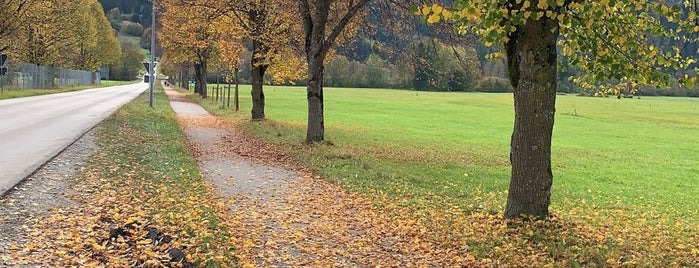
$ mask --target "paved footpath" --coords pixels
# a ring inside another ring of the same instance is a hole
[[[455,256],[429,242],[418,239],[420,228],[413,219],[392,217],[376,209],[364,199],[337,186],[328,183],[306,171],[284,153],[247,135],[236,126],[209,113],[199,105],[188,102],[187,98],[177,91],[165,89],[195,156],[203,176],[212,186],[219,198],[224,201],[232,220],[227,224],[235,240],[236,252],[243,267],[462,267],[450,262]]]

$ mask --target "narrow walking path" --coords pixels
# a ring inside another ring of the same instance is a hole
[[[457,252],[442,251],[423,239],[424,228],[420,227],[415,220],[378,211],[360,197],[321,180],[294,163],[289,156],[243,133],[232,124],[210,114],[197,104],[187,102],[186,96],[174,90],[165,89],[198,161],[202,174],[224,200],[233,220],[228,224],[235,237],[236,253],[244,266],[271,267],[438,267],[464,265]]]

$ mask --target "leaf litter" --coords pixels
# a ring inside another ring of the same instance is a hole
[[[84,180],[73,186],[77,194],[72,198],[79,206],[58,209],[29,228],[32,237],[26,244],[14,245],[1,256],[12,263],[44,266],[113,267],[217,267],[546,267],[635,267],[639,266],[672,267],[699,267],[697,226],[690,222],[663,217],[659,210],[649,208],[647,215],[636,215],[625,211],[602,209],[565,210],[545,221],[505,222],[501,214],[465,209],[455,200],[429,195],[423,200],[392,196],[376,190],[358,194],[329,183],[297,163],[281,149],[256,139],[243,132],[233,123],[212,116],[178,117],[207,183],[187,170],[180,170],[179,179],[169,177],[139,165],[141,157],[112,144],[143,142],[152,139],[122,125],[118,134],[99,144],[108,151],[93,158],[93,168],[98,162],[112,164],[83,171]]]
[[[238,220],[230,228],[240,243],[237,254],[243,263],[250,266],[375,267],[635,267],[699,267],[699,228],[693,221],[696,215],[684,219],[671,217],[660,207],[648,206],[635,211],[584,205],[571,209],[552,207],[553,215],[545,221],[504,221],[500,209],[469,207],[463,200],[428,193],[424,195],[412,195],[408,189],[397,189],[392,192],[407,194],[397,196],[374,189],[353,193],[327,182],[308,169],[297,168],[300,172],[296,180],[288,182],[286,189],[277,189],[271,199],[264,194],[231,196],[227,206]],[[240,141],[236,146],[254,145],[252,150],[245,150],[244,156],[250,161],[268,160],[266,164],[291,167],[298,166],[285,152],[305,151],[300,154],[322,150],[345,152],[347,146],[322,146],[309,149],[276,141],[274,146],[260,141],[237,129],[236,121],[220,122]],[[377,153],[371,148],[356,149],[349,145],[352,153]],[[475,192],[463,198],[482,198],[493,193]],[[263,151],[272,152],[273,157],[254,154]],[[269,130],[274,134],[275,121],[261,123],[272,125]],[[220,140],[235,140],[224,135]],[[412,161],[412,155],[401,157]],[[377,152],[381,157],[385,152]],[[217,188],[226,189],[219,184]]]

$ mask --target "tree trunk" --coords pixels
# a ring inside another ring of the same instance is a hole
[[[516,30],[505,45],[508,61],[509,76],[514,89],[514,97],[515,119],[511,143],[510,159],[512,166],[510,187],[504,217],[509,218],[529,217],[544,218],[549,215],[550,193],[553,177],[551,169],[551,141],[554,122],[557,75],[557,62],[556,42],[558,35],[558,25],[555,20],[543,18],[537,21],[530,19]]]
[[[266,59],[270,51],[267,41],[263,38],[264,26],[265,24],[266,26],[267,12],[263,5],[258,8],[251,9],[248,13],[248,18],[254,25],[251,30],[253,38],[252,43],[252,53],[251,58],[252,72],[251,76],[252,92],[251,90],[252,98],[252,120],[260,120],[265,119],[264,107],[265,105],[265,99],[263,89],[263,83],[264,75],[268,67]]]
[[[324,67],[323,65],[325,54],[329,48],[324,47],[326,40],[326,27],[330,6],[330,1],[316,1],[315,11],[307,2],[301,1],[299,5],[303,20],[303,24],[305,36],[305,49],[308,68],[307,98],[308,104],[308,121],[306,141],[308,143],[318,142],[324,140],[324,115],[323,92],[323,77]]]
[[[307,89],[308,111],[308,122],[306,142],[310,143],[324,140],[324,120],[323,89],[324,60],[327,53],[345,27],[351,20],[370,0],[349,1],[346,12],[340,14],[341,19],[335,23],[333,27],[329,32],[326,40],[326,27],[328,23],[328,18],[333,1],[323,0],[310,1],[299,1],[299,9],[302,19],[305,38],[304,48],[306,53],[306,58],[308,65],[308,82]]]
[[[184,66],[184,80],[185,86],[183,87],[187,90],[191,89],[190,88],[190,84],[189,81],[191,68],[190,68],[189,64]]]
[[[202,74],[200,78],[201,88],[200,94],[203,98],[207,98],[208,96],[207,80],[206,82],[207,75],[208,63],[206,59],[202,59],[201,70],[202,68]]]
[[[195,76],[194,81],[195,82],[194,89],[194,93],[197,94],[201,95],[201,86],[200,82],[201,72],[201,64],[199,63],[195,63],[193,67],[194,67]]]
[[[234,97],[234,101],[235,111],[238,112],[239,110],[239,70],[236,66],[235,71],[235,84]]]
[[[252,68],[252,92],[251,90],[252,98],[252,112],[251,110],[253,120],[260,120],[265,119],[265,111],[264,113],[265,99],[263,89],[263,83],[264,75],[268,67],[268,65],[262,63],[262,55],[253,54],[251,62]],[[257,47],[259,46],[258,42],[253,41],[253,46]]]
[[[323,91],[323,74],[324,70],[323,61],[323,57],[319,56],[313,56],[308,62],[308,66],[309,74],[307,88],[308,112],[308,122],[306,142],[310,143],[322,141],[324,140],[324,114]]]
[[[185,65],[182,65],[180,71],[180,87],[185,88],[183,89],[189,90],[189,84],[188,80],[189,76],[189,67]]]
[[[196,63],[194,64],[195,74],[195,93],[197,93],[203,98],[207,98],[207,85],[206,81],[207,67],[207,62],[202,60],[200,63]]]

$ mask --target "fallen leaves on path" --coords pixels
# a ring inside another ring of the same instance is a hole
[[[296,267],[422,267],[473,266],[478,263],[474,256],[464,256],[461,252],[439,247],[424,237],[427,230],[408,213],[388,213],[378,210],[368,201],[337,186],[327,183],[298,165],[286,154],[274,147],[251,137],[238,129],[235,125],[211,116],[180,117],[180,122],[186,131],[189,141],[201,164],[214,159],[224,159],[262,164],[258,173],[264,173],[267,167],[276,166],[298,171],[297,179],[276,178],[279,182],[252,194],[244,194],[234,191],[226,191],[227,183],[236,184],[248,178],[236,178],[226,181],[212,180],[221,196],[227,197],[225,204],[232,219],[227,225],[238,246],[235,253],[243,266],[258,267],[280,266]]]
[[[235,245],[231,242],[225,226],[219,225],[219,221],[227,221],[227,215],[217,211],[224,211],[223,204],[212,196],[208,186],[202,180],[181,136],[171,130],[178,130],[179,126],[173,117],[167,121],[166,115],[154,110],[147,110],[163,118],[158,123],[157,131],[153,131],[150,119],[132,116],[131,104],[124,110],[120,110],[100,129],[98,138],[99,152],[92,156],[72,185],[75,194],[70,198],[78,205],[52,210],[50,216],[41,218],[34,224],[27,227],[29,238],[26,244],[14,245],[9,253],[1,255],[4,261],[15,264],[44,267],[195,267],[214,266],[233,267],[237,263],[232,253]]]
[[[563,211],[545,221],[508,222],[502,219],[501,213],[470,208],[456,200],[428,193],[417,197],[407,190],[403,196],[388,195],[380,191],[371,189],[361,194],[352,193],[326,181],[303,168],[298,168],[301,172],[298,179],[286,182],[285,187],[272,189],[273,194],[264,193],[241,195],[223,191],[226,185],[218,185],[219,195],[228,197],[225,203],[233,220],[227,224],[238,245],[236,253],[243,267],[511,267],[699,267],[697,225],[679,219],[671,220],[660,211],[649,209],[646,215],[636,215],[625,211],[588,208],[572,211]],[[267,165],[294,166],[294,160],[264,156],[267,144],[249,136],[239,138],[242,133],[233,123],[224,122],[211,125],[195,123],[205,117],[182,121],[185,128],[195,126],[216,129],[226,132],[220,140],[231,140],[232,147],[213,142],[194,147],[195,151],[206,152],[203,157],[210,159],[234,157],[243,161],[259,161],[260,156]],[[325,150],[336,151],[351,161],[355,153],[393,153],[370,148],[361,149],[330,146],[307,151]],[[299,149],[299,145],[277,144],[273,156]],[[270,137],[275,134],[274,126],[264,129]],[[415,156],[401,155],[400,159],[411,161]],[[475,198],[483,198],[477,193],[468,193]]]
[[[72,198],[79,206],[57,209],[28,228],[31,238],[26,244],[12,245],[2,258],[17,264],[59,267],[238,267],[576,267],[698,267],[699,263],[696,227],[688,223],[659,216],[660,212],[649,210],[648,215],[631,215],[623,211],[601,210],[566,211],[546,221],[507,222],[498,214],[475,210],[465,210],[455,201],[427,193],[421,200],[408,195],[398,197],[371,190],[360,195],[331,184],[300,166],[284,151],[244,134],[234,124],[214,118],[181,118],[180,123],[186,129],[205,129],[211,140],[191,147],[201,161],[220,159],[257,163],[263,173],[268,166],[283,167],[297,172],[297,178],[284,180],[252,194],[242,194],[224,190],[227,183],[237,184],[241,178],[219,181],[210,186],[202,181],[197,170],[189,169],[188,156],[175,153],[178,157],[153,161],[167,142],[176,142],[177,137],[163,137],[164,133],[142,130],[151,126],[151,122],[134,124],[119,117],[128,115],[128,111],[117,116],[99,142],[102,151],[96,155],[73,186],[76,193]]]

